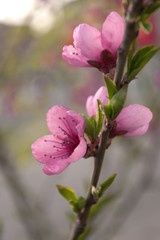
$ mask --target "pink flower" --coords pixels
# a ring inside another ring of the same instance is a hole
[[[97,107],[97,100],[100,100],[103,106],[104,105],[108,103],[108,95],[107,90],[105,86],[103,86],[99,88],[97,92],[96,92],[94,96],[90,96],[87,98],[86,105],[87,112],[90,117],[93,116],[95,116],[96,119]]]
[[[126,136],[138,136],[142,135],[147,132],[149,125],[150,122],[153,116],[152,117],[152,113],[147,107],[137,104],[132,104],[127,107],[123,108],[119,115],[117,117],[115,121],[115,125],[113,130],[110,135],[111,139],[117,135]],[[98,99],[102,102],[102,106],[103,105],[108,103],[107,92],[107,91],[106,87],[102,87],[96,92],[97,93],[93,96],[88,97],[86,104],[86,108],[89,116],[96,116],[97,106],[97,99]]]
[[[47,135],[40,138],[32,144],[32,153],[35,159],[44,165],[43,170],[44,173],[49,175],[58,174],[62,172],[71,162],[74,162],[80,159],[86,154],[87,144],[84,138],[84,134],[85,124],[84,119],[80,115],[75,112],[68,109],[62,106],[54,106],[47,112],[47,124],[50,131],[53,135]]]
[[[151,121],[153,116],[151,111],[147,107],[137,104],[132,104],[122,109],[122,110],[116,119],[116,129],[113,134],[116,135],[122,135],[128,137],[138,136],[142,135],[146,133],[148,129],[150,121]]]
[[[75,66],[84,67],[95,67],[105,74],[109,72],[109,70],[116,66],[116,54],[119,47],[123,39],[124,31],[124,22],[121,16],[116,12],[111,12],[107,17],[102,26],[102,33],[98,29],[86,24],[81,24],[75,28],[73,33],[74,45],[64,46],[62,55],[64,59],[70,64]]]

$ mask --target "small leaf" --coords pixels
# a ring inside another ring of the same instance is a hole
[[[114,174],[111,176],[105,181],[101,184],[100,185],[98,188],[99,190],[99,197],[101,197],[104,193],[110,186],[113,182],[117,174]]]
[[[139,66],[139,63],[140,65],[142,59],[143,59],[145,55],[149,53],[154,47],[153,45],[149,45],[151,46],[146,46],[137,51],[131,62],[131,68],[135,68],[135,67]]]
[[[79,197],[77,201],[76,202],[76,206],[78,211],[80,211],[84,208],[86,201],[83,197]]]
[[[73,211],[76,213],[80,212],[85,205],[86,201],[83,197],[79,197],[76,201],[69,201],[69,203],[72,207]]]
[[[131,66],[129,72],[127,72],[127,81],[128,83],[136,77],[136,76],[149,61],[160,49],[160,47],[155,47],[155,48],[152,46],[149,46],[145,47],[141,49],[136,53],[131,62]]]
[[[87,227],[84,231],[78,238],[78,240],[87,240],[86,237],[88,237],[89,234],[94,232],[95,230],[95,228],[93,228]]]
[[[155,1],[157,2],[154,2],[144,9],[144,10],[141,16],[140,21],[146,21],[150,16],[153,12],[155,12],[159,7],[160,9],[160,2],[159,1]]]
[[[59,185],[57,185],[58,190],[63,197],[68,201],[72,201],[76,202],[77,201],[77,197],[76,194],[75,194],[73,189]]]
[[[142,27],[147,34],[151,32],[152,28],[152,24],[149,22],[141,22]]]
[[[112,98],[110,101],[110,103],[113,113],[112,111],[112,115],[111,120],[113,120],[118,116],[122,109],[124,105],[127,93],[128,87],[129,86],[125,84]]]
[[[93,116],[90,118],[89,119],[85,116],[83,116],[85,120],[85,132],[89,138],[92,138],[90,139],[95,140],[95,134],[96,122],[94,118],[94,116]]]
[[[97,139],[96,138],[96,124],[95,117],[93,116],[89,118],[89,121],[91,125],[93,130],[92,134],[93,136],[93,140]]]
[[[104,110],[107,120],[111,120],[112,119],[113,111],[111,105],[109,105],[105,104],[104,106]]]
[[[108,93],[109,100],[110,99],[111,99],[116,92],[118,91],[114,82],[109,78],[105,76],[104,79]]]
[[[98,101],[97,99],[97,106],[98,106],[97,110],[97,114],[96,118],[97,116],[96,129],[96,134],[95,132],[96,137],[97,137],[101,130],[103,125],[103,120],[104,118],[103,113],[101,109],[102,104],[99,99]]]
[[[99,200],[96,204],[92,206],[89,216],[89,219],[94,219],[101,211],[102,209],[103,211],[103,208],[109,205],[116,197],[116,195],[112,195],[114,194],[110,195],[104,198],[104,197]]]

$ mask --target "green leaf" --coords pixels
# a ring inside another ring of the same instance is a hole
[[[112,109],[112,115],[111,120],[113,120],[118,116],[122,109],[124,105],[127,93],[128,87],[129,86],[125,84],[112,98],[110,101],[110,105]]]
[[[104,106],[104,110],[107,120],[111,120],[112,119],[113,111],[111,105],[109,105],[105,104]]]
[[[131,62],[131,68],[135,68],[135,67],[139,66],[139,63],[140,65],[142,59],[146,57],[143,56],[145,56],[155,47],[152,45],[148,46],[146,46],[137,51],[133,58]]]
[[[118,91],[114,82],[109,78],[105,76],[104,79],[108,93],[109,100],[110,99],[111,99],[116,92]]]
[[[151,4],[147,7],[145,8],[141,16],[140,21],[144,22],[145,21],[149,18],[151,14],[157,10],[159,7],[160,9],[160,2],[158,1],[155,2]]]
[[[135,55],[131,61],[131,64],[129,72],[127,72],[127,81],[128,83],[135,78],[135,77],[149,61],[160,49],[160,47],[155,47],[155,48],[152,46],[149,46],[145,47],[139,50]]]
[[[99,190],[99,197],[101,197],[104,193],[110,186],[113,182],[115,178],[117,175],[118,174],[114,174],[111,176],[105,181],[101,184],[100,185],[98,188]]]
[[[83,116],[85,120],[85,132],[89,138],[91,138],[94,142],[95,138],[96,124],[96,122],[93,115],[91,118],[87,118],[86,116]]]
[[[73,205],[73,210],[76,212],[78,212],[82,210],[84,208],[86,201],[83,197],[79,197],[77,201],[76,202],[72,201],[74,202],[71,202],[72,207]]]
[[[93,130],[92,134],[93,136],[93,140],[97,139],[96,138],[96,124],[95,117],[93,116],[89,118],[89,121],[91,125]]]
[[[73,189],[59,185],[57,185],[58,190],[63,197],[68,201],[72,201],[76,202],[78,200],[76,194],[75,194]]]
[[[87,227],[83,233],[78,237],[78,240],[87,240],[86,237],[88,237],[89,234],[94,232],[95,230],[95,228],[93,228]]]
[[[103,120],[104,118],[103,113],[101,109],[102,104],[100,100],[97,100],[97,107],[98,105],[97,111],[97,115],[96,130],[96,134],[95,132],[96,137],[97,137],[101,130],[103,125]]]
[[[114,194],[110,195],[106,197],[101,198],[96,204],[92,206],[89,216],[89,219],[93,219],[102,211],[100,210],[104,210],[102,209],[107,206],[114,200],[115,200],[116,196],[117,195],[112,195]]]
[[[152,24],[149,22],[141,22],[142,27],[147,34],[151,32],[152,28]]]

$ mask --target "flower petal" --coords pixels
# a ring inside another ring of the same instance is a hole
[[[63,51],[62,56],[65,61],[72,65],[82,67],[90,67],[90,66],[87,62],[85,58],[81,56],[81,54],[71,45],[67,46],[65,46],[63,47]]]
[[[93,101],[93,96],[89,96],[87,99],[86,104],[86,109],[89,116],[90,117],[94,115]]]
[[[95,117],[97,112],[97,106],[98,108],[97,104],[97,100],[100,100],[103,106],[104,105],[108,103],[108,95],[107,90],[105,86],[103,86],[99,88],[94,96],[93,101],[93,105],[94,113]]]
[[[51,135],[47,135],[40,138],[32,144],[31,149],[32,147],[32,153],[35,159],[39,162],[45,164],[55,164],[60,160],[68,162],[68,157],[71,152],[69,152],[67,148],[64,145],[63,147],[62,141],[56,138]]]
[[[96,118],[97,108],[97,100],[100,100],[103,106],[104,105],[108,103],[108,95],[107,90],[105,86],[101,86],[103,87],[100,87],[97,91],[94,96],[89,96],[87,100],[86,105],[87,112],[90,117],[93,116],[95,116]]]
[[[148,129],[149,125],[149,124],[144,125],[146,126],[141,127],[134,131],[133,132],[129,132],[123,135],[123,136],[128,137],[140,136],[146,133]]]
[[[85,154],[87,149],[87,144],[84,138],[85,137],[80,137],[79,139],[80,141],[78,145],[74,150],[72,154],[68,157],[68,160],[70,163],[73,162],[80,160]]]
[[[102,50],[101,39],[101,34],[99,30],[87,24],[80,24],[80,25],[76,27],[73,34],[74,42],[74,46],[80,51],[81,55],[85,57],[89,60],[95,60],[99,61],[100,59],[100,54]]]
[[[68,124],[73,134],[73,135],[77,136],[78,134],[77,130],[77,126],[79,126],[79,128],[81,131],[81,133],[78,133],[82,136],[84,135],[85,123],[85,121],[83,117],[79,114],[78,114],[75,112],[71,110],[70,110],[66,113],[68,114],[66,118]]]
[[[121,44],[123,39],[124,31],[125,27],[124,22],[122,18],[118,13],[113,11],[107,17],[103,24],[102,29],[102,34],[101,38],[102,40],[102,44],[103,48],[109,50],[115,57],[117,50]]]
[[[44,165],[44,167],[42,169],[45,174],[50,175],[55,175],[60,173],[66,169],[70,163],[64,162],[65,161],[60,161],[58,162],[53,165]]]
[[[128,131],[128,133],[127,134],[137,130],[140,128],[146,126],[144,125],[148,125],[152,118],[152,112],[146,107],[138,104],[134,104],[122,109],[116,120],[117,125],[116,130],[116,132],[123,131]]]
[[[54,136],[58,136],[62,138],[63,138],[67,135],[66,134],[72,135],[71,131],[67,123],[66,118],[68,114],[67,115],[68,108],[61,106],[54,105],[48,112],[47,115],[47,122],[48,128],[53,135]]]

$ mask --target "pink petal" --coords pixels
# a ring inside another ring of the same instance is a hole
[[[93,104],[94,114],[96,116],[98,104],[97,106],[97,100],[100,100],[103,106],[104,105],[108,103],[108,95],[107,90],[105,86],[103,86],[99,88],[94,96],[93,100]]]
[[[100,59],[100,54],[102,50],[101,39],[101,34],[98,29],[95,28],[87,24],[80,24],[80,25],[76,27],[73,34],[74,42],[74,46],[80,51],[81,55],[88,59],[89,60],[95,60],[99,61]]]
[[[122,109],[116,120],[117,125],[116,132],[118,132],[124,130],[130,132],[128,133],[135,131],[140,128],[145,127],[143,126],[148,125],[152,118],[152,112],[146,107],[138,104],[134,104]]]
[[[134,131],[133,132],[129,132],[123,135],[123,136],[128,137],[140,136],[146,133],[148,129],[149,125],[149,124],[144,125],[146,126],[141,127]]]
[[[56,138],[51,135],[47,135],[40,138],[32,144],[31,149],[32,147],[32,153],[35,159],[41,163],[46,164],[56,164],[56,162],[60,160],[64,161],[68,161],[66,160],[68,157],[68,151],[64,149],[63,152],[57,152],[57,149],[62,148],[62,141]],[[65,160],[65,156],[66,154],[66,158]],[[63,155],[63,160],[62,158]],[[54,146],[56,147],[53,147]]]
[[[58,105],[54,106],[48,111],[47,116],[47,122],[48,128],[53,135],[54,136],[58,135],[59,136],[63,138],[64,138],[64,131],[63,133],[62,129],[68,133],[70,133],[70,130],[69,130],[65,120],[67,115],[68,108],[61,106],[56,106]]]
[[[45,174],[50,175],[55,175],[60,173],[66,169],[68,167],[69,163],[62,161],[57,162],[56,164],[52,165],[44,165],[44,167],[42,169]]]
[[[68,114],[67,118],[66,116],[67,122],[68,124],[73,134],[73,135],[77,136],[78,132],[77,131],[77,126],[79,126],[79,129],[82,131],[78,134],[81,134],[82,137],[84,134],[85,125],[85,121],[83,117],[79,114],[78,114],[75,112],[70,110],[70,111],[67,112]]]
[[[86,104],[86,109],[89,116],[89,117],[94,116],[94,112],[93,103],[93,96],[89,96],[87,99]]]
[[[100,100],[103,106],[104,105],[108,103],[108,95],[107,90],[105,86],[101,86],[103,87],[100,87],[97,91],[94,96],[92,96],[88,97],[86,104],[86,106],[87,112],[89,116],[95,116],[96,118],[97,108],[97,100]]]
[[[62,55],[64,60],[70,64],[75,66],[84,67],[88,67],[90,66],[87,62],[85,58],[81,56],[81,55],[73,46],[69,45],[70,46],[65,46],[63,47],[63,51]]]
[[[73,162],[80,160],[85,154],[87,149],[87,144],[84,138],[82,137],[80,137],[79,141],[80,139],[80,141],[78,145],[74,150],[72,154],[68,157],[68,160],[70,163]],[[80,130],[82,129],[78,130],[78,131],[82,131]]]
[[[103,48],[108,50],[115,56],[116,53],[122,42],[124,34],[124,31],[125,27],[124,22],[121,16],[116,12],[111,12],[107,17],[104,23],[103,22],[102,31],[102,37],[101,35],[102,40],[102,44]]]

